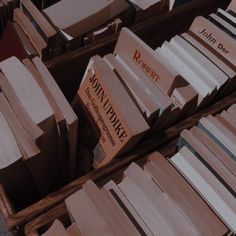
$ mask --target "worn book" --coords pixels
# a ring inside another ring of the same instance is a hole
[[[113,71],[106,62],[97,56],[97,57],[90,59],[94,62],[88,66],[78,91],[78,96],[81,100],[93,122],[99,130],[100,134],[98,146],[100,152],[102,153],[95,154],[94,166],[97,167],[101,166],[107,163],[120,153],[134,146],[143,135],[149,128],[149,126],[121,83]],[[136,122],[133,122],[134,118]]]
[[[236,40],[231,37],[225,32],[217,26],[215,25],[207,19],[201,16],[199,16],[195,18],[195,19],[191,26],[190,25],[189,31],[192,32],[192,35],[200,39],[208,44],[213,52],[221,56],[230,63],[234,66],[236,65],[236,58],[235,54],[236,48],[235,41]]]
[[[169,160],[162,156],[160,153],[155,152],[149,155],[148,161],[144,168],[146,172],[154,181],[167,195],[171,199],[186,218],[190,221],[192,226],[195,228],[199,235],[223,235],[227,233],[228,229],[225,225],[217,216],[206,203],[188,183],[182,176],[180,172],[169,162]],[[209,227],[209,225],[213,225],[216,227]]]
[[[198,50],[220,69],[224,73],[228,76],[228,80],[226,85],[222,92],[224,94],[228,94],[233,91],[236,87],[235,81],[236,75],[236,67],[230,63],[228,63],[228,61],[212,52],[211,49],[208,44],[203,41],[199,38],[196,38],[192,36],[188,33],[184,33],[180,36],[183,38],[187,41]]]
[[[236,189],[234,183],[236,180],[236,176],[231,173],[219,159],[215,157],[213,153],[208,150],[206,146],[202,143],[202,141],[197,139],[193,134],[191,131],[185,130],[181,132],[180,140],[179,138],[178,145],[180,149],[182,146],[186,146],[212,171],[215,175],[232,193],[235,197],[236,191],[235,192]]]
[[[194,154],[187,148],[183,147],[176,155],[171,158],[172,163],[174,164],[179,171],[183,174],[186,179],[204,199],[212,208],[233,231],[236,231],[236,214],[235,209],[228,206],[229,203],[223,200],[219,194],[214,188],[214,183],[210,183],[210,180],[206,180],[202,175],[202,168],[204,167]],[[199,163],[200,169],[196,166],[195,162]],[[234,198],[232,204],[235,204],[235,198]],[[223,190],[223,194],[225,194]]]
[[[208,116],[208,118],[202,118],[199,122],[198,127],[200,128],[210,136],[220,147],[224,149],[225,152],[229,154],[235,161],[236,155],[236,149],[235,151],[236,145],[235,146],[236,140],[236,138],[234,134],[229,130],[224,127],[217,119],[211,116]]]
[[[195,125],[194,127],[190,129],[190,131],[202,144],[206,146],[209,151],[228,169],[235,177],[236,175],[236,162],[215,142],[203,131],[197,127]]]
[[[133,163],[124,171],[124,175],[129,177],[132,182],[141,193],[141,195],[144,195],[146,199],[152,206],[153,210],[157,212],[163,225],[163,228],[166,227],[166,235],[193,235],[197,233],[188,220],[183,215],[168,197],[167,194],[162,191],[162,189],[157,186],[152,179],[148,177],[141,167],[134,163]],[[133,199],[128,198],[130,202]]]
[[[76,0],[63,0],[54,4],[49,7],[44,9],[43,12],[46,16],[49,21],[57,28],[72,37],[77,37],[82,35],[90,31],[95,29],[113,18],[121,13],[130,6],[124,1],[112,0],[102,0],[98,1],[90,0],[85,2]],[[61,14],[67,17],[61,18]]]

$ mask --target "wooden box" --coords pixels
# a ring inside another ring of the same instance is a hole
[[[4,192],[4,189],[0,188],[0,210],[4,215],[7,226],[12,232],[23,234],[25,225],[29,223],[26,228],[27,235],[37,235],[41,228],[52,223],[53,217],[64,216],[65,210],[63,203],[64,199],[77,190],[90,178],[97,183],[102,183],[118,176],[120,176],[121,170],[128,166],[132,161],[145,160],[145,156],[155,150],[159,150],[165,145],[175,140],[183,129],[189,128],[197,123],[200,118],[209,114],[215,114],[220,112],[236,102],[236,93],[233,94],[212,105],[209,106],[191,117],[160,133],[138,145],[131,151],[124,156],[114,160],[107,165],[99,169],[93,171],[75,180],[57,191],[52,193],[41,200],[17,212],[14,209],[14,205]],[[206,15],[214,11],[219,7],[225,8],[230,1],[220,0],[193,0],[193,1],[178,8],[170,12],[149,19],[130,28],[134,32],[149,45],[154,48],[161,44],[164,40],[168,40],[175,35],[182,33],[187,30],[196,16],[201,15]],[[89,60],[91,56],[98,54],[102,56],[113,51],[118,35],[98,41],[83,48],[70,52],[46,62],[46,64],[66,96],[71,101],[77,90]],[[164,149],[164,153],[173,154],[174,145]]]

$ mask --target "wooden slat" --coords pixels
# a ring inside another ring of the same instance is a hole
[[[93,180],[96,183],[103,180],[103,179],[107,178],[115,172],[127,166],[132,162],[140,159],[146,155],[154,151],[172,141],[177,138],[182,130],[187,129],[191,127],[197,123],[201,117],[204,117],[210,114],[214,115],[220,112],[236,102],[236,92],[221,101],[209,106],[202,111],[185,120],[170,128],[161,134],[157,134],[153,139],[149,140],[138,146],[128,155],[115,159],[107,165],[99,169],[95,170],[84,176],[70,183],[59,190],[47,196],[41,200],[34,204],[22,210],[11,216],[6,219],[7,225],[10,230],[17,226],[23,225],[30,221],[34,218],[38,216],[52,208],[61,203],[70,195],[76,191],[89,179]]]

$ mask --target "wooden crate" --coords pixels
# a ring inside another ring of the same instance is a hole
[[[39,225],[41,229],[41,218],[43,223],[47,220],[44,213],[50,211],[46,214],[55,214],[49,212],[55,212],[48,210],[55,208],[60,215],[62,204],[67,197],[76,191],[80,189],[85,182],[90,179],[97,183],[103,183],[115,177],[117,181],[117,173],[121,173],[130,163],[139,161],[141,164],[145,159],[146,155],[156,150],[160,151],[162,147],[177,139],[181,131],[185,129],[188,129],[197,124],[200,118],[205,117],[210,114],[214,115],[226,109],[231,105],[236,103],[236,91],[234,93],[218,102],[209,106],[203,110],[168,129],[161,133],[157,134],[151,139],[145,141],[144,143],[140,144],[133,150],[125,156],[115,159],[107,165],[91,172],[75,180],[62,188],[61,189],[50,194],[41,200],[18,212],[15,212],[13,206],[0,187],[0,209],[4,214],[7,226],[12,232],[16,232],[21,235],[25,225],[29,222],[32,221],[27,227],[27,232],[32,233]],[[169,148],[169,151],[174,149]]]
[[[97,170],[95,170],[80,178],[70,183],[59,190],[47,196],[41,200],[18,212],[14,211],[14,206],[7,197],[2,188],[0,188],[0,209],[3,213],[7,223],[7,227],[14,232],[21,232],[25,224],[51,209],[62,203],[64,199],[77,190],[89,179],[99,182],[105,179],[109,179],[112,174],[126,167],[133,161],[137,161],[152,151],[157,150],[178,137],[179,133],[185,128],[189,128],[198,122],[201,117],[210,114],[214,114],[218,113],[232,104],[236,102],[236,93],[232,95],[194,115],[190,118],[183,121],[161,133],[137,146],[126,155],[121,158],[114,160],[107,165]],[[131,28],[137,35],[153,48],[161,44],[164,40],[168,40],[173,36],[181,33],[187,30],[194,18],[198,15],[205,15],[216,10],[219,7],[225,8],[230,1],[222,0],[195,0],[190,3],[184,5],[169,13],[163,14],[157,17],[152,18]],[[62,90],[69,100],[74,97],[90,57],[96,54],[104,55],[113,51],[118,35],[97,42],[87,47],[65,54],[46,63]]]
[[[181,34],[187,30],[196,16],[201,15],[207,15],[213,12],[219,7],[226,8],[230,1],[231,0],[194,0],[189,3],[183,5],[170,12],[167,12],[151,18],[134,26],[130,27],[130,29],[152,48],[159,46],[166,40],[170,39],[177,34]],[[69,101],[74,97],[91,56],[98,54],[102,56],[113,52],[118,37],[118,33],[117,35],[101,40],[79,49],[64,54],[51,60],[46,62],[48,68],[54,77]]]

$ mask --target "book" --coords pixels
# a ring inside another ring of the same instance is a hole
[[[159,0],[150,0],[146,1],[140,0],[129,0],[143,10],[145,10],[150,7],[154,5],[159,2],[161,1]]]
[[[69,236],[83,236],[80,231],[76,223],[74,223],[70,225],[66,230],[66,231],[68,235]]]
[[[222,162],[217,159],[206,147],[206,146],[191,133],[191,131],[184,130],[181,134],[180,139],[178,142],[179,148],[181,148],[184,146],[188,147],[208,168],[212,171],[215,175],[232,193],[235,197],[235,187],[234,182],[236,181],[236,177],[224,166]]]
[[[218,121],[220,121],[223,126],[229,130],[236,136],[236,119],[230,115],[230,114],[225,111],[224,110],[221,114],[214,116],[216,117]]]
[[[63,225],[59,220],[55,220],[49,229],[43,234],[41,235],[44,236],[56,236],[54,235],[61,236],[69,236],[67,232],[66,231],[65,227]]]
[[[224,31],[229,34],[232,38],[236,38],[236,31],[235,26],[233,26],[229,23],[217,15],[212,13],[208,17],[208,19]]]
[[[183,54],[196,66],[197,66],[198,70],[203,72],[205,76],[204,75],[205,80],[208,80],[213,82],[214,83],[218,90],[227,82],[228,78],[223,72],[216,67],[214,63],[213,63],[205,57],[197,50],[194,47],[179,36],[175,36],[170,40],[170,44],[172,44],[179,52]]]
[[[87,193],[96,206],[99,211],[106,221],[111,228],[115,235],[139,235],[138,231],[136,229],[122,210],[112,197],[111,193],[104,189],[99,190],[97,186],[91,181],[87,181],[83,186],[83,190]]]
[[[224,166],[235,176],[236,176],[236,164],[234,160],[216,143],[204,132],[200,129],[198,127],[194,126],[194,127],[190,129],[191,133],[204,145],[205,145],[212,154],[220,161],[221,161]]]
[[[188,158],[188,163],[190,163],[194,168],[204,179],[212,188],[219,196],[225,203],[233,212],[236,212],[236,205],[235,196],[228,191],[225,187],[205,165],[196,157],[194,158]]]
[[[21,203],[23,207],[29,202],[37,196],[36,190],[29,171],[24,163],[23,164],[24,157],[22,154],[22,149],[18,145],[13,133],[11,130],[12,127],[8,125],[8,123],[6,120],[7,116],[4,116],[3,111],[5,109],[0,109],[0,133],[1,137],[0,142],[0,180],[8,196],[12,201],[16,201],[18,199],[22,199]],[[16,209],[19,209],[19,204],[15,204]],[[24,188],[24,191],[21,189]]]
[[[83,190],[80,190],[68,197],[65,201],[72,222],[76,222],[77,225],[82,234],[83,235],[94,236],[99,234],[100,235],[108,236],[115,235],[106,221],[97,208],[95,204],[90,198],[88,194]],[[91,222],[93,222],[93,227],[91,227]]]
[[[2,61],[12,56],[16,56],[20,60],[24,58],[32,56],[37,54],[37,53],[33,47],[29,40],[18,25],[17,23],[9,21],[7,24],[1,39],[0,42],[0,49],[1,53],[0,57],[0,61]]]
[[[24,13],[18,8],[17,7],[14,11],[14,21],[18,23],[22,30],[27,36],[35,49],[42,60],[44,60],[49,57],[49,54],[46,42],[44,40],[42,37],[34,27],[31,23],[30,21]]]
[[[216,12],[217,16],[218,16],[223,19],[227,22],[234,27],[236,26],[236,21],[235,17],[234,17],[226,11],[220,8],[218,9],[217,10],[217,14]]]
[[[145,83],[141,83],[143,82],[139,80],[141,79],[133,73],[132,70],[125,66],[122,62],[118,60],[118,58],[113,56],[112,54],[109,54],[104,57],[105,61],[106,60],[113,70],[117,75],[120,80],[124,85],[125,86],[127,91],[133,99],[134,102],[136,103],[143,115],[150,125],[158,119],[161,112],[163,112],[170,107],[170,102],[166,107],[162,106],[167,104],[161,104],[161,102],[158,102],[157,100],[158,94],[158,90],[155,94],[155,96],[151,96],[154,94],[152,90],[152,86],[149,90]]]
[[[166,225],[168,229],[167,232],[170,231],[167,235],[193,235],[197,233],[190,223],[183,215],[168,197],[152,180],[152,179],[147,177],[145,172],[137,164],[133,163],[124,171],[124,175],[129,177],[132,182],[142,193],[145,197],[147,201],[151,204],[155,211],[157,211],[164,225]],[[131,199],[128,200],[132,201]]]
[[[62,163],[62,169],[68,165],[68,169],[71,177],[75,175],[76,168],[77,164],[76,158],[77,154],[77,147],[78,125],[78,119],[75,113],[58,86],[56,82],[46,67],[38,57],[34,57],[32,60],[31,68],[35,71],[36,75],[35,77],[38,83],[43,90],[51,106],[52,106],[57,124],[60,130],[60,138],[59,136],[60,147],[62,148],[62,152],[64,152]],[[30,62],[28,59],[28,63],[30,66]],[[66,159],[69,155],[69,160]]]
[[[38,180],[41,184],[43,181],[43,188],[46,187],[45,182],[38,176],[42,174],[43,166],[39,159],[41,154],[39,149],[32,140],[27,132],[26,132],[21,123],[16,116],[4,94],[1,91],[0,96],[0,110],[4,116],[5,120],[6,120],[9,127],[22,154],[22,159],[26,161],[30,165],[25,166],[25,170],[28,174],[29,178],[24,178],[25,186],[28,186],[28,180],[35,183],[30,185],[29,184],[30,188],[26,188],[26,196],[29,190],[32,192],[24,198],[19,198],[22,200],[20,206],[21,204],[24,206],[37,196],[38,192],[38,188],[34,185]],[[18,202],[17,199],[19,193],[23,193],[22,190],[22,185],[18,185],[16,180],[12,177],[7,179],[14,182],[6,186],[6,189],[10,189],[12,186],[16,190],[15,192],[9,191],[9,195]],[[34,161],[37,162],[37,167],[34,172],[30,173],[31,167],[34,163]],[[3,176],[8,176],[9,172],[5,170],[5,175],[3,172]],[[13,175],[14,176],[20,180],[21,176]],[[21,164],[21,162],[17,162],[16,165]],[[23,179],[25,176],[23,173],[22,175]],[[33,175],[33,182],[31,178],[31,177]],[[20,207],[18,203],[16,207]],[[32,195],[34,197],[31,199]],[[18,191],[18,194],[15,193]],[[22,167],[24,168],[24,164]]]
[[[37,26],[39,32],[42,32],[42,36],[46,42],[47,44],[51,44],[52,46],[53,41],[55,41],[58,34],[56,30],[53,27],[47,20],[44,16],[33,3],[29,0],[21,0],[20,2],[21,10],[31,19]]]
[[[127,215],[133,223],[140,233],[142,235],[146,234],[145,235],[149,236],[153,235],[149,228],[146,225],[143,221],[142,219],[132,206],[129,201],[122,192],[118,186],[119,185],[116,185],[114,181],[110,181],[102,187],[110,191],[113,196],[117,201],[118,203],[126,213]]]
[[[200,128],[210,136],[220,147],[224,149],[224,151],[234,159],[235,159],[235,140],[236,142],[235,136],[232,132],[228,130],[213,117],[211,116],[210,115],[208,119],[204,118],[201,119],[198,125],[199,129]],[[210,117],[210,121],[209,119]]]
[[[220,68],[222,72],[226,74],[229,78],[228,77],[228,81],[223,90],[222,93],[227,94],[228,94],[232,91],[234,91],[236,84],[235,86],[236,67],[222,58],[222,56],[214,54],[211,50],[207,43],[206,43],[198,38],[196,38],[192,37],[189,33],[184,33],[180,36],[182,37],[198,50],[209,59],[213,63],[219,68]]]
[[[92,58],[93,63],[89,64],[84,76],[78,92],[78,96],[86,108],[100,132],[99,145],[103,153],[95,155],[94,166],[97,167],[101,166],[107,163],[117,155],[134,146],[142,136],[149,128],[148,124],[146,122],[136,106],[115,74],[106,62],[97,56],[96,58]],[[135,117],[135,124],[132,117],[133,117]]]
[[[199,94],[202,98],[204,98],[211,95],[216,93],[216,86],[213,82],[206,79],[204,73],[195,66],[191,60],[184,55],[168,42],[164,42],[161,47],[157,49],[161,54],[167,58],[178,71],[193,87]]]
[[[189,29],[189,31],[193,33],[192,35],[199,38],[205,42],[209,45],[212,51],[222,56],[226,60],[234,66],[236,65],[236,61],[235,54],[236,47],[234,42],[235,40],[222,30],[211,22],[203,17],[199,16],[198,18],[197,16]]]
[[[135,210],[142,219],[148,228],[149,228],[153,235],[173,235],[173,233],[169,228],[168,230],[168,226],[166,223],[160,216],[153,206],[148,200],[144,193],[133,183],[129,177],[125,177],[119,185],[118,185],[121,190]]]
[[[176,206],[191,223],[191,224],[196,230],[201,235],[224,235],[228,230],[224,223],[213,212],[207,204],[188,183],[182,176],[176,168],[170,163],[168,159],[163,157],[160,153],[154,152],[148,156],[148,161],[144,167],[144,169],[150,176],[153,180],[168,196],[176,205]],[[209,227],[209,225],[214,225],[214,227]]]
[[[190,150],[185,147],[183,147],[176,155],[171,158],[172,163],[173,163],[184,176],[186,179],[205,200],[212,208],[216,213],[220,215],[230,228],[235,231],[236,223],[235,211],[228,206],[222,199],[208,182],[204,179],[196,168],[192,165],[191,166],[191,161],[195,160],[197,158]]]
[[[89,0],[85,3],[77,0],[62,0],[43,10],[44,13],[52,24],[69,35],[73,37],[77,37],[94,29],[108,21],[111,17],[111,6],[115,0],[102,0],[98,2]],[[61,18],[62,11],[65,16],[67,17]],[[112,10],[115,11],[115,8]]]
[[[236,12],[236,4],[235,0],[231,0],[231,1],[226,10],[229,11],[231,11]]]
[[[230,106],[227,111],[229,113],[231,113],[229,114],[235,118],[236,116],[236,104],[235,104],[231,106]]]

